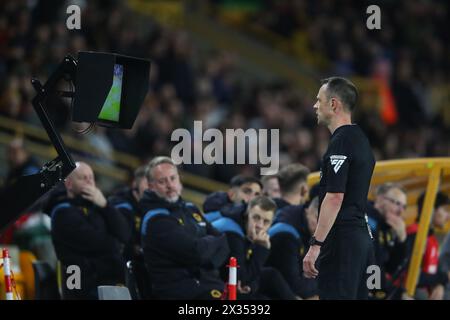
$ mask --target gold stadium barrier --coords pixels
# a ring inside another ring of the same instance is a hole
[[[420,219],[418,232],[415,240],[414,247],[408,271],[406,286],[407,291],[410,296],[414,296],[420,271],[420,267],[425,247],[435,201],[438,190],[450,195],[450,157],[445,158],[424,158],[400,160],[377,161],[371,183],[369,194],[369,198],[373,198],[374,192],[377,186],[386,182],[396,182],[405,188],[407,194],[409,207],[405,219],[408,224],[413,222],[417,214],[417,210],[414,210],[420,194],[425,191],[425,197]],[[320,178],[319,171],[309,175],[307,183],[311,186],[319,182]],[[447,223],[446,227],[439,232],[448,232],[450,228],[450,223]]]

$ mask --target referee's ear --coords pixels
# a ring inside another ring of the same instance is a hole
[[[348,112],[348,110],[347,109],[339,99],[335,97],[332,97],[330,100],[332,111],[335,113]]]
[[[336,113],[338,110],[340,102],[337,98],[333,97],[331,97],[330,100],[330,105],[333,112]]]

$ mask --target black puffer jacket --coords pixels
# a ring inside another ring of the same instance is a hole
[[[230,200],[227,193],[222,191],[217,191],[219,192],[214,192],[208,195],[205,200],[203,204],[203,209],[205,213],[209,213],[215,211],[220,211],[225,207],[231,206],[234,204]]]
[[[272,245],[270,255],[268,259],[267,264],[279,270],[293,291],[302,298],[308,298],[318,294],[317,279],[308,279],[303,276],[302,262],[309,248],[309,241],[311,237],[305,214],[305,207],[301,205],[291,205],[287,204],[277,211],[277,216],[269,232],[271,243]]]
[[[81,198],[69,199],[60,199],[59,204],[55,205],[50,213],[52,220],[52,238],[57,256],[63,267],[62,274],[66,275],[65,269],[71,265],[79,266],[81,273],[81,290],[70,290],[65,293],[66,297],[87,299],[96,297],[96,290],[98,285],[113,285],[124,282],[124,265],[123,252],[124,244],[129,241],[130,233],[125,219],[122,214],[109,204],[105,208],[101,208]]]
[[[142,223],[141,236],[145,260],[150,276],[153,287],[153,292],[156,297],[163,299],[183,299],[220,298],[219,294],[224,290],[224,284],[220,279],[218,269],[228,257],[229,250],[225,236],[221,234],[208,223],[195,205],[180,199],[174,203],[170,203],[159,197],[154,192],[146,191],[140,202],[141,208],[145,214]]]
[[[114,207],[121,212],[127,221],[129,230],[131,234],[130,241],[126,244],[125,249],[124,255],[126,260],[132,260],[137,258],[140,254],[140,232],[142,216],[142,212],[140,208],[139,203],[134,196],[131,188],[127,187],[120,190],[108,198],[108,202]]]

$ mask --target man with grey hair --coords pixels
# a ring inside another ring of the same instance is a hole
[[[204,218],[200,211],[194,204],[184,201],[181,196],[182,186],[177,168],[171,158],[159,156],[151,160],[146,169],[149,189],[145,191],[140,203],[144,216],[141,228],[141,241],[144,253],[145,262],[149,272],[154,296],[160,299],[220,299],[225,286],[219,275],[219,268],[224,262],[228,256],[229,250],[226,237],[213,228]]]
[[[154,192],[160,197],[166,199],[169,203],[176,203],[181,195],[182,190],[182,186],[178,172],[177,168],[174,164],[171,158],[162,156],[154,158],[148,165],[146,169],[145,174],[147,178],[149,188]]]

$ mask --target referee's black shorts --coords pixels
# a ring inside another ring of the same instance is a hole
[[[321,251],[318,265],[319,274],[318,278],[319,296],[321,300],[364,299],[368,299],[367,277],[367,268],[373,251],[373,244],[366,225],[359,226],[351,225],[337,225],[332,228]]]

